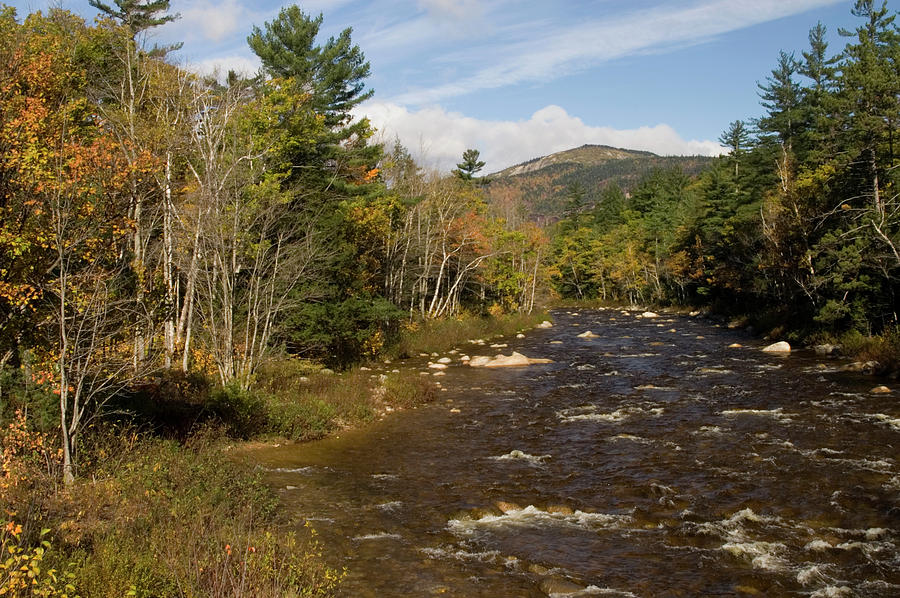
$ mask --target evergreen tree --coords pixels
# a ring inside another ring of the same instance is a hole
[[[728,128],[721,134],[718,140],[719,142],[730,149],[730,160],[733,164],[734,168],[735,178],[739,173],[739,165],[750,143],[750,134],[745,124],[742,120],[736,120],[729,124]]]
[[[810,80],[811,85],[803,89],[800,110],[804,125],[799,134],[801,146],[796,149],[800,161],[808,158],[818,163],[824,162],[825,156],[833,155],[835,138],[834,119],[828,117],[834,111],[833,92],[835,87],[836,65],[839,57],[829,57],[826,38],[827,28],[820,22],[809,31],[809,50],[802,53],[803,59],[798,65],[798,73]]]
[[[331,37],[322,46],[315,43],[324,18],[321,14],[314,18],[305,14],[297,5],[281,9],[277,18],[264,24],[264,29],[255,26],[247,40],[250,47],[262,61],[264,72],[270,76],[294,80],[301,89],[312,94],[313,109],[326,116],[326,125],[333,127],[346,124],[350,118],[350,110],[373,95],[373,90],[365,90],[365,80],[370,74],[370,65],[360,48],[351,42],[352,28],[345,28],[337,38]]]
[[[480,154],[479,150],[473,149],[466,149],[462,156],[462,162],[456,164],[457,168],[452,172],[459,178],[466,181],[470,181],[474,179],[475,174],[481,170],[485,166],[485,162],[480,160]]]
[[[164,14],[169,10],[170,0],[114,0],[114,7],[99,0],[88,0],[89,4],[111,18],[119,20],[135,34],[150,28],[158,26],[175,20],[179,18],[179,14]]]
[[[794,80],[794,76],[797,71],[797,63],[792,54],[781,51],[779,55],[777,68],[772,71],[765,84],[757,84],[760,90],[761,104],[769,113],[758,121],[758,127],[763,133],[774,134],[782,145],[790,152],[794,138],[801,125],[799,110],[801,92],[799,84]]]

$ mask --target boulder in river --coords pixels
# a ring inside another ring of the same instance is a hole
[[[822,356],[829,356],[834,354],[840,351],[840,346],[833,344],[819,344],[814,347],[815,355]]]
[[[728,348],[740,348],[743,346],[739,343],[733,343],[729,345],[728,344]]]
[[[790,344],[785,341],[780,341],[769,345],[762,349],[764,352],[773,353],[790,353],[791,349]]]
[[[656,318],[660,316],[656,312],[646,311],[641,314],[642,319],[643,318]]]
[[[548,329],[553,327],[553,324],[550,322],[545,320],[536,326],[536,328],[543,329]]]
[[[577,335],[578,338],[599,338],[599,335],[596,334],[589,330]]]
[[[452,361],[452,359],[448,357],[441,357],[437,362],[437,363],[442,364],[450,364]]]
[[[515,503],[502,501],[496,502],[496,506],[503,514],[507,513],[511,511],[518,511],[522,510],[522,507]]]
[[[448,367],[446,364],[442,363],[429,363],[428,367],[432,369],[442,370],[447,368]]]
[[[478,356],[472,358],[469,362],[470,367],[506,367],[525,366],[534,364],[553,363],[550,359],[530,358],[518,352],[514,352],[508,356],[499,354],[494,357]]]
[[[846,365],[840,368],[842,371],[855,372],[867,374],[873,374],[881,367],[878,361],[867,361],[865,362],[854,362]]]
[[[880,385],[875,387],[870,390],[870,393],[875,394],[887,394],[892,392],[890,388],[884,385]]]

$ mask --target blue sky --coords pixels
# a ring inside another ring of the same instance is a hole
[[[775,65],[779,50],[800,52],[807,47],[807,32],[819,19],[828,27],[832,52],[838,52],[844,44],[836,29],[857,27],[848,0],[370,0],[314,0],[298,3],[308,14],[324,13],[323,35],[331,35],[352,26],[353,38],[371,61],[374,98],[357,110],[368,117],[388,141],[396,136],[427,165],[448,170],[467,147],[479,148],[489,171],[589,142],[670,154],[713,154],[721,151],[715,140],[731,121],[760,115],[756,83],[765,79]],[[155,42],[184,41],[177,59],[197,69],[228,68],[251,71],[259,65],[245,43],[251,28],[275,17],[285,2],[237,0],[171,0],[172,9],[183,17],[154,31]],[[96,12],[84,0],[6,0],[22,15],[57,4],[91,18]]]

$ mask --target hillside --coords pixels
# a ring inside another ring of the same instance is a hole
[[[602,189],[613,182],[626,192],[646,174],[658,168],[678,168],[691,175],[700,173],[713,159],[701,156],[659,156],[650,152],[623,149],[600,145],[585,145],[580,147],[533,159],[505,169],[489,176],[491,182],[488,188],[489,201],[503,212],[516,211],[519,217],[540,222],[558,220],[567,201],[567,194],[574,185],[583,190],[585,203],[592,204],[596,202]]]

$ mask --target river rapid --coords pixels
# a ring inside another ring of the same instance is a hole
[[[309,522],[318,532],[330,564],[349,569],[341,591],[347,597],[454,596],[464,597],[619,596],[727,596],[900,597],[900,410],[899,393],[871,394],[875,381],[836,371],[841,362],[798,351],[785,357],[761,352],[761,342],[701,319],[682,316],[641,317],[640,310],[554,311],[554,328],[528,331],[523,339],[501,340],[509,347],[463,346],[439,381],[443,389],[434,405],[392,415],[370,426],[318,442],[262,449],[252,454],[298,527]],[[462,366],[457,357],[513,351],[554,360],[551,364],[489,370]],[[433,374],[420,359],[384,367],[417,367]],[[598,338],[578,338],[589,329]]]

